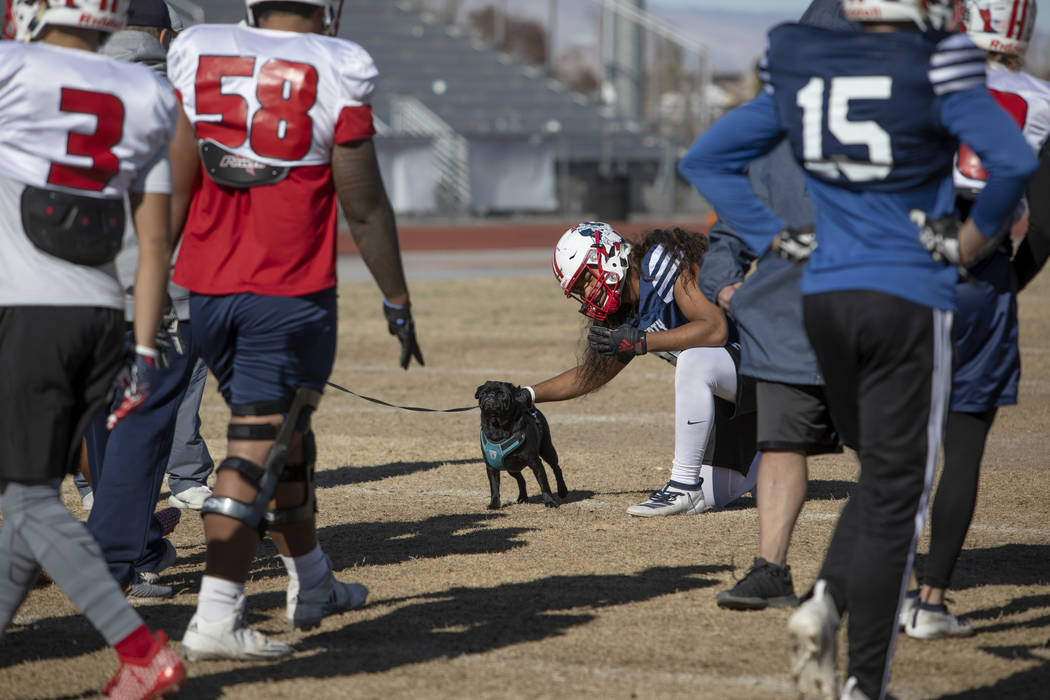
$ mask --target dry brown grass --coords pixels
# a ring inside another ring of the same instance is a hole
[[[261,546],[248,587],[251,622],[298,647],[291,659],[265,664],[211,662],[190,664],[184,698],[415,698],[676,697],[722,698],[791,697],[785,624],[789,611],[733,612],[717,609],[714,596],[745,571],[757,549],[756,516],[751,499],[725,512],[651,520],[631,519],[623,510],[666,480],[672,451],[672,369],[656,358],[642,358],[603,392],[569,404],[545,406],[571,494],[557,511],[541,507],[532,475],[526,476],[531,502],[515,506],[512,482],[504,478],[503,510],[487,511],[488,488],[477,444],[477,413],[420,414],[381,407],[330,391],[315,422],[319,440],[320,539],[342,578],[363,581],[373,592],[365,609],[332,618],[310,633],[283,632],[284,572],[269,541]],[[952,609],[972,618],[979,634],[966,640],[924,642],[900,638],[892,688],[900,697],[1033,698],[1050,694],[1050,540],[1047,438],[1050,433],[1050,276],[1044,274],[1022,298],[1025,374],[1020,407],[1003,410],[990,438],[977,513],[956,573]],[[414,302],[427,367],[396,368],[396,343],[387,333],[372,284],[343,285],[340,354],[332,381],[396,403],[440,407],[470,405],[475,387],[488,378],[534,383],[572,364],[580,322],[548,278],[535,278],[415,283]],[[32,591],[0,651],[0,698],[92,697],[116,666],[115,656],[55,586]],[[813,459],[810,492],[793,541],[790,560],[799,592],[812,583],[834,522],[857,470],[852,455]],[[165,579],[179,590],[173,601],[139,606],[148,623],[179,639],[194,607],[204,556],[200,519],[189,513],[173,536],[180,561]],[[223,454],[226,413],[217,395],[209,389],[204,406],[205,435],[215,455]],[[75,493],[67,480],[66,502],[80,514]]]

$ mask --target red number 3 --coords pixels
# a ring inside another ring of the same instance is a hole
[[[312,140],[312,121],[307,112],[316,102],[318,78],[317,70],[312,65],[270,58],[263,66],[258,77],[256,93],[260,106],[250,120],[250,144],[253,151],[261,156],[285,160],[297,160],[308,154]],[[254,74],[255,58],[216,56],[200,56],[196,79],[196,106],[198,115],[215,114],[222,116],[218,122],[198,121],[196,125],[197,138],[210,139],[232,148],[242,146],[248,138],[248,103],[241,95],[225,93],[221,90],[223,77],[248,77]]]
[[[115,95],[68,88],[61,88],[60,110],[66,112],[90,114],[97,117],[96,130],[91,133],[72,132],[68,134],[66,151],[70,155],[89,157],[92,162],[92,167],[81,167],[52,163],[47,180],[49,184],[90,191],[101,191],[119,171],[119,160],[111,149],[122,139],[125,110],[123,103]]]

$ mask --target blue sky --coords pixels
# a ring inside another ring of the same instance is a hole
[[[734,0],[730,2],[723,0],[648,0],[652,4],[658,4],[667,6],[709,9],[731,9],[735,11],[761,11],[776,12],[801,15],[809,4],[809,0]],[[1036,26],[1039,31],[1050,32],[1050,7],[1037,14]]]

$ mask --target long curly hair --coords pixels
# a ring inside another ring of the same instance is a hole
[[[657,228],[644,233],[638,241],[634,242],[628,257],[628,275],[642,275],[642,262],[650,250],[657,245],[674,254],[680,269],[680,278],[687,284],[695,284],[702,259],[708,248],[707,236],[695,231],[674,227],[669,229]],[[616,328],[637,316],[639,300],[631,284],[625,280],[619,309],[602,321],[591,319],[584,325],[581,341],[581,353],[578,363],[583,367],[582,380],[587,387],[604,375],[611,362],[621,362],[615,357],[600,355],[588,345],[587,336],[591,327],[595,325]]]

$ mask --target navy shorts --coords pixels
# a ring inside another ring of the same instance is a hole
[[[955,354],[950,410],[954,412],[981,413],[1000,406],[1017,404],[1020,369],[1016,291],[1016,279],[1010,259],[1003,253],[997,252],[973,271],[974,281],[959,282],[956,288],[958,309],[953,322]]]
[[[305,386],[318,391],[323,390],[333,368],[337,339],[337,297],[335,287],[298,298],[242,294],[215,296],[193,294],[190,299],[192,336],[199,342],[201,356],[217,380],[219,390],[229,406],[277,402],[290,402],[297,388]]]

